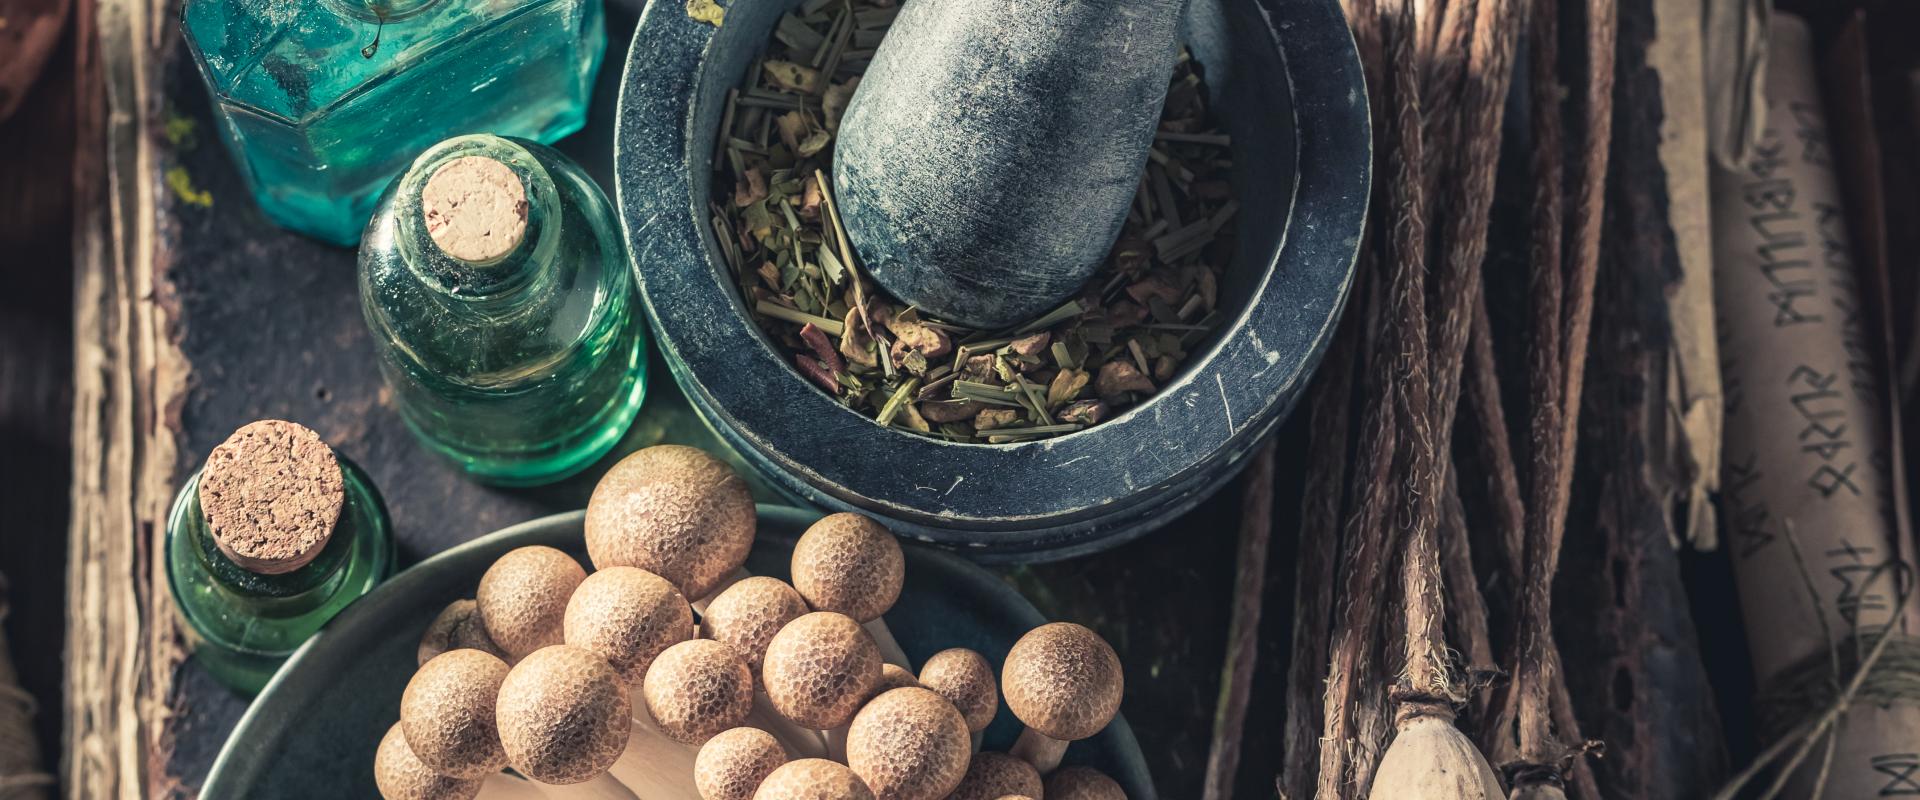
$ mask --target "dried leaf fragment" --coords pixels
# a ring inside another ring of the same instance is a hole
[[[1115,359],[1101,366],[1097,381],[1097,392],[1103,397],[1111,397],[1118,396],[1126,392],[1153,392],[1155,387],[1132,361]]]
[[[703,22],[718,27],[723,23],[725,10],[713,0],[687,0],[685,8],[688,17],[697,22]]]

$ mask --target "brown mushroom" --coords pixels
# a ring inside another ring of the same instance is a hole
[[[971,732],[980,733],[991,723],[999,707],[999,691],[992,665],[977,652],[962,648],[953,648],[936,653],[923,663],[918,678],[920,684],[948,699],[963,715]]]
[[[848,767],[826,759],[810,758],[792,761],[773,771],[760,786],[754,796],[755,800],[875,800],[875,793]]]
[[[782,628],[768,644],[762,669],[762,683],[775,710],[796,724],[822,730],[847,726],[880,679],[883,663],[877,646],[862,625],[846,615],[832,612],[815,612],[799,617]]]
[[[971,759],[971,743],[964,719],[951,703],[929,689],[903,688],[883,693],[862,708],[849,727],[846,744],[847,764],[878,796],[895,800],[940,800],[953,792],[963,780]]]
[[[1048,800],[1127,800],[1125,792],[1117,782],[1099,771],[1083,766],[1062,768],[1049,776],[1045,782],[1044,797]]]
[[[689,600],[704,600],[728,574],[742,566],[752,545],[758,517],[747,484],[724,463],[699,450],[678,445],[660,445],[635,452],[620,461],[601,479],[590,498],[584,524],[588,552],[595,567],[630,566],[648,570],[674,583]]]
[[[400,721],[412,753],[435,772],[455,778],[476,779],[499,770],[507,763],[495,718],[495,703],[509,668],[500,658],[476,650],[461,649],[446,652],[421,667],[406,685],[400,705]]]
[[[1029,761],[1044,775],[1056,768],[1069,742],[1090,737],[1106,727],[1118,711],[1124,687],[1122,667],[1110,644],[1088,628],[1073,623],[1051,623],[1032,630],[1015,643],[1004,662],[1001,684],[1009,707],[1027,727],[1013,749],[1013,754]]]
[[[384,800],[470,800],[479,794],[482,783],[482,778],[454,778],[439,774],[418,759],[407,744],[401,724],[396,722],[387,732],[378,745],[374,763],[374,775],[376,786]]]
[[[786,752],[772,735],[758,728],[737,727],[715,735],[700,748],[695,764],[695,781],[702,800],[751,800],[762,782],[788,760]]]
[[[881,669],[881,676],[879,681],[871,691],[868,700],[893,689],[900,688],[925,688],[912,673],[904,668],[892,663],[883,663]]]
[[[501,684],[496,716],[509,764],[522,775],[545,784],[569,784],[585,782],[604,774],[625,750],[633,713],[625,682],[603,658],[581,648],[557,644],[533,652],[516,665]]]
[[[1009,796],[1040,797],[1044,791],[1040,774],[1027,762],[1007,754],[994,752],[983,752],[975,754],[960,785],[947,800],[997,800]]]
[[[904,584],[904,555],[896,538],[884,527],[868,517],[851,513],[836,513],[823,518],[808,529],[795,545],[791,565],[793,585],[814,610],[840,612],[863,624],[877,619],[893,606]]]
[[[646,708],[661,731],[674,740],[689,744],[702,744],[716,734],[741,724],[751,712],[753,701],[752,677],[744,662],[729,646],[713,640],[693,639],[673,645],[656,658],[643,679],[643,692]]]
[[[565,642],[602,656],[632,688],[638,686],[655,658],[671,645],[690,639],[695,631],[692,609],[671,582],[635,567],[612,567],[595,572],[579,585],[566,607],[563,626]]]
[[[721,591],[708,605],[701,619],[700,632],[702,636],[727,644],[745,661],[753,675],[759,676],[768,645],[777,633],[790,622],[809,612],[803,597],[788,584],[775,578],[757,576],[746,578]]]
[[[586,572],[572,557],[552,547],[528,546],[508,551],[483,574],[476,595],[477,609],[489,639],[496,644],[514,661],[542,648],[562,643],[564,611],[574,590],[586,577]]]

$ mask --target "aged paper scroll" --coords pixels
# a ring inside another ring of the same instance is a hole
[[[1914,630],[1914,603],[1896,604],[1909,573],[1888,567],[1898,560],[1885,377],[1880,375],[1852,257],[1819,93],[1810,34],[1801,20],[1775,13],[1771,30],[1765,122],[1748,163],[1738,171],[1715,170],[1713,200],[1716,300],[1726,406],[1722,511],[1758,679],[1763,686],[1794,664],[1823,653],[1828,646],[1821,619],[1837,635]],[[1826,797],[1862,798],[1920,795],[1920,705],[1861,706],[1842,723]],[[1799,782],[1807,784],[1816,765],[1803,769]],[[1796,559],[1790,532],[1805,560]],[[1805,588],[1811,580],[1818,603]]]

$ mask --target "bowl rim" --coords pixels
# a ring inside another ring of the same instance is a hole
[[[1245,451],[1290,409],[1330,337],[1349,294],[1371,180],[1370,121],[1357,51],[1336,0],[1314,0],[1257,7],[1271,45],[1279,51],[1293,105],[1295,177],[1279,243],[1246,303],[1214,345],[1152,399],[1091,429],[1065,437],[1004,445],[968,445],[886,429],[820,392],[777,356],[738,307],[737,290],[714,249],[705,197],[695,197],[692,169],[708,169],[710,142],[693,140],[703,115],[716,111],[700,93],[703,75],[717,60],[712,47],[719,28],[691,20],[676,3],[650,3],[642,14],[622,82],[615,145],[616,194],[641,297],[676,380],[711,425],[810,498],[889,517],[934,538],[959,527],[991,544],[1030,544],[1024,531],[1119,514],[1153,501],[1160,489],[1203,478],[1221,451]],[[1083,464],[1110,473],[1106,481],[1049,480],[1047,473]],[[1191,432],[1171,459],[1157,431],[1177,427]],[[886,453],[885,470],[868,467],[875,453]],[[1282,293],[1275,278],[1284,269],[1293,279]],[[1239,365],[1265,363],[1248,373]]]

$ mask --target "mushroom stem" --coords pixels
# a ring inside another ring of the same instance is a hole
[[[884,661],[899,666],[912,672],[913,668],[903,649],[892,635],[883,618],[877,618],[863,625],[876,643]]]
[[[642,800],[638,793],[610,774],[604,774],[585,782],[562,786],[540,784],[530,781],[516,781],[525,785],[513,789],[514,794],[498,795],[504,798],[548,798],[568,800]],[[484,788],[480,798],[494,797]]]
[[[1022,733],[1010,752],[1013,756],[1025,760],[1036,768],[1043,775],[1051,772],[1058,767],[1070,742],[1051,738],[1031,728],[1026,728]]]
[[[674,741],[662,733],[643,702],[634,704],[634,722],[626,748],[608,772],[628,789],[643,797],[699,797],[698,789],[694,781],[695,764],[698,748]]]
[[[544,800],[548,795],[539,787],[525,779],[502,772],[490,775],[484,779],[477,800]]]

